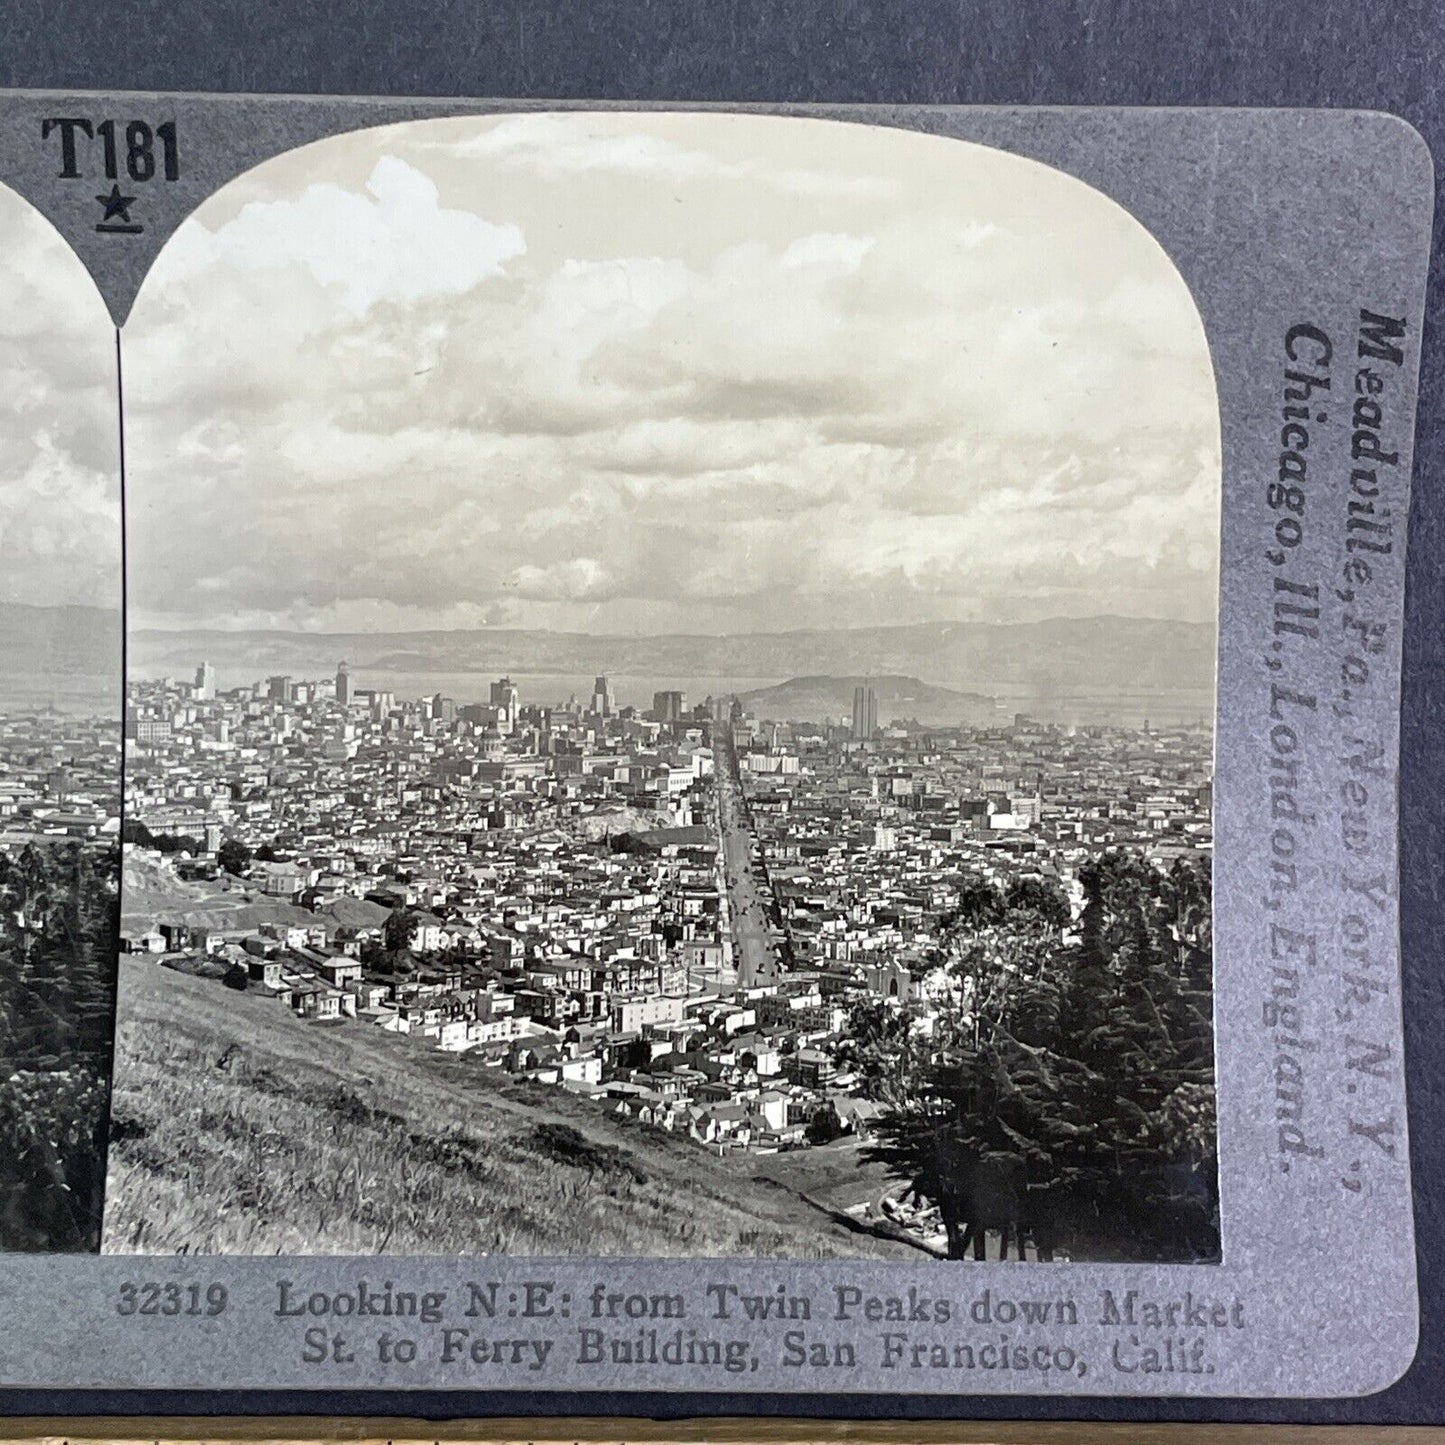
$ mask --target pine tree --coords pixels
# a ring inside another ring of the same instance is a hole
[[[865,1029],[869,1077],[887,1080],[891,1107],[879,1122],[871,1155],[923,1191],[959,1199],[981,1166],[1004,1167],[1067,1218],[1076,1236],[1125,1240],[1161,1258],[1193,1258],[1217,1246],[1208,870],[1188,863],[1165,874],[1139,856],[1118,850],[1081,869],[1084,900],[1078,944],[1065,943],[1054,911],[1032,890],[1018,892],[1015,909],[955,911],[943,943],[956,1001],[941,1012],[927,1047],[906,1046],[885,1031]],[[962,1235],[950,1229],[950,1248],[962,1248]]]

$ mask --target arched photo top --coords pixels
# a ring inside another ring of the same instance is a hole
[[[975,144],[850,123],[719,113],[577,113],[412,122],[335,138],[272,159],[218,192],[166,245],[126,325],[130,612],[136,844],[159,898],[181,887],[159,841],[180,816],[204,820],[200,896],[247,929],[293,923],[303,901],[326,951],[241,942],[226,977],[181,990],[136,973],[117,1093],[155,1171],[118,1141],[106,1233],[115,1250],[673,1256],[1218,1260],[1211,1019],[1212,731],[1221,467],[1218,404],[1203,326],[1185,284],[1157,242],[1112,200],[1058,170]],[[264,1181],[225,1141],[184,1129],[219,1025],[255,1029],[231,1079],[242,1098],[275,1048],[295,1095],[266,1107],[273,1137],[317,1135],[311,1068],[360,1072],[335,1136],[346,1159],[384,1159],[363,1210],[294,1187],[290,1143],[270,1153]],[[449,1118],[457,1157],[488,1161],[449,1175],[444,1206],[417,1207],[426,1121]],[[541,1088],[503,1122],[487,1080],[502,1074],[585,1096],[562,1115]],[[360,1052],[339,1064],[318,1024],[334,1020]],[[436,1052],[472,1056],[443,1082],[423,1072]],[[1075,1061],[1044,1081],[1034,1056]],[[393,1032],[436,1040],[400,1054]]]
[[[53,609],[102,608],[117,613],[120,605],[120,498],[115,333],[99,291],[84,264],[41,211],[9,187],[0,185],[0,243],[5,259],[0,271],[0,560],[0,608]],[[107,705],[113,708],[120,660],[112,644],[113,673],[107,684]],[[18,616],[13,625],[17,635],[31,629]],[[14,657],[13,670],[27,671],[20,657]],[[76,614],[69,630],[84,622],[84,614]],[[50,630],[33,619],[37,635]]]
[[[133,617],[142,627],[359,631],[501,626],[610,633],[738,633],[829,627],[1131,618],[1212,626],[1216,608],[1220,462],[1217,396],[1203,326],[1187,287],[1159,243],[1117,203],[1066,173],[988,146],[879,127],[823,120],[717,113],[568,112],[414,121],[338,136],[277,156],[220,189],[176,232],[154,265],[125,329],[132,453]]]

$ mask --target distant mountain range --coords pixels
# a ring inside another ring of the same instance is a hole
[[[344,657],[363,687],[370,672],[395,687],[414,674],[419,690],[430,690],[429,674],[516,675],[523,683],[529,674],[588,679],[597,672],[634,680],[633,693],[672,686],[720,691],[746,685],[746,705],[779,720],[851,715],[852,687],[866,681],[878,692],[880,721],[907,716],[932,725],[967,720],[1000,709],[1056,718],[1136,720],[1143,716],[1199,717],[1212,710],[1216,642],[1212,625],[1116,617],[1097,617],[1016,624],[945,623],[716,636],[677,634],[622,636],[502,629],[392,633],[308,633],[283,631],[137,630],[129,638],[129,662],[134,675],[189,677],[204,659],[233,682],[286,672],[299,677],[328,676]],[[40,607],[0,602],[0,701],[55,696],[95,678],[108,698],[122,666],[119,611],[81,606]]]
[[[36,606],[14,603],[0,603],[0,675],[53,675],[59,678],[86,676],[120,678],[122,653],[121,619],[118,609],[78,606]]]
[[[1103,616],[1012,624],[944,623],[718,636],[694,635],[618,636],[506,629],[381,633],[331,633],[138,630],[130,638],[130,664],[139,675],[189,675],[200,660],[209,660],[223,673],[261,677],[271,673],[328,676],[343,657],[357,673],[611,674],[657,678],[872,678],[919,679],[936,688],[1043,702],[1058,696],[1169,693],[1210,696],[1215,666],[1215,629],[1207,624]]]
[[[739,699],[745,709],[766,720],[816,722],[825,719],[851,718],[855,687],[872,687],[876,699],[878,720],[882,725],[894,720],[913,720],[932,726],[984,725],[997,719],[997,703],[993,697],[970,692],[961,692],[924,683],[916,677],[894,675],[862,676],[810,676],[793,678],[776,686],[740,693]]]

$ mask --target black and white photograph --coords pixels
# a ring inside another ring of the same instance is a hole
[[[1221,490],[1220,408],[1203,324],[1189,289],[1155,236],[1115,201],[1065,172],[982,144],[837,121],[761,115],[573,112],[409,121],[332,137],[270,159],[220,188],[177,229],[148,274],[123,329],[127,499],[124,880],[104,1252],[141,1254],[486,1255],[1216,1263],[1220,1257],[1213,1020],[1213,780]],[[33,497],[84,486],[88,525],[66,543],[93,570],[110,517],[113,434],[40,415],[62,381],[100,395],[113,371],[48,339],[0,336],[33,401],[7,404],[10,485]],[[61,691],[8,718],[0,836],[118,826],[77,697]],[[30,601],[97,604],[55,559],[35,570]]]
[[[115,987],[121,773],[121,561],[115,334],[94,281],[50,223],[9,188],[0,187],[0,625],[0,1253],[94,1253],[100,1245]]]

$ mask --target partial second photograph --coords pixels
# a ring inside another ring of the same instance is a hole
[[[44,217],[12,191],[0,186],[0,548],[0,1253],[85,1253],[100,1249],[116,977],[122,751],[121,497],[116,334],[104,303],[85,267]]]
[[[128,520],[124,847],[115,1079],[103,1250],[118,1253],[537,1255],[1218,1262],[1220,1250],[1213,1027],[1212,845],[1221,463],[1217,396],[1205,332],[1188,287],[1147,228],[1081,179],[1003,150],[881,126],[760,115],[569,112],[407,122],[331,138],[279,156],[225,185],[180,227],[156,260],[123,330]],[[61,817],[83,812],[114,838],[114,775],[80,701],[41,690],[11,731],[44,765],[27,783]],[[99,529],[114,435],[26,420],[17,464],[48,495],[60,452],[85,461]],[[49,565],[13,585],[58,608],[101,604]],[[32,366],[74,370],[47,340]]]

